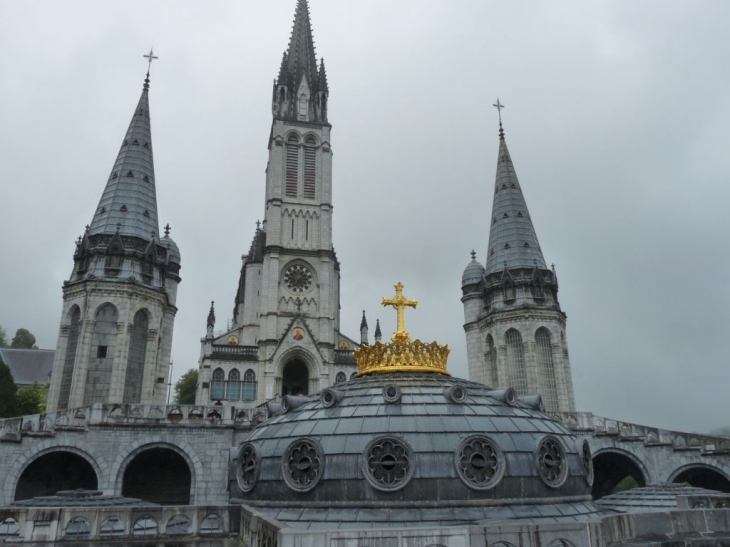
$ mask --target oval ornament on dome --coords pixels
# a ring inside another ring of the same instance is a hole
[[[242,491],[247,493],[253,490],[258,476],[258,457],[255,448],[251,443],[244,444],[239,452],[237,474],[237,480],[239,487]]]
[[[323,474],[325,460],[321,449],[317,443],[310,439],[302,439],[291,444],[284,454],[282,462],[282,471],[284,479],[288,487],[297,492],[307,492],[315,487]]]
[[[403,488],[413,476],[415,468],[415,455],[412,449],[404,440],[389,436],[384,436],[372,440],[365,449],[362,466],[365,478],[375,489],[383,491],[394,491]]]
[[[536,456],[538,472],[543,482],[552,488],[558,488],[565,482],[568,472],[568,464],[564,448],[558,439],[551,436],[547,436],[541,440],[538,446]]]
[[[472,489],[485,490],[495,487],[504,475],[506,465],[504,455],[495,442],[483,435],[473,435],[464,439],[457,448],[455,455],[455,465],[458,473],[463,482]]]
[[[389,404],[394,404],[400,402],[401,398],[401,391],[400,387],[394,384],[388,384],[383,387],[382,392],[384,401]]]
[[[594,471],[591,450],[588,441],[584,440],[582,444],[581,451],[581,462],[586,482],[588,486],[592,486],[594,479]]]

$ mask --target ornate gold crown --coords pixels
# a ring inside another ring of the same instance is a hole
[[[424,343],[419,340],[411,341],[409,334],[405,330],[403,313],[406,306],[416,308],[418,301],[406,299],[402,293],[403,286],[400,282],[395,285],[396,293],[395,297],[388,299],[382,298],[382,306],[393,306],[397,312],[397,331],[391,336],[392,342],[385,344],[378,341],[371,345],[364,345],[354,350],[354,354],[358,367],[357,376],[382,372],[435,372],[448,375],[447,368],[447,360],[450,349],[447,345],[440,345],[436,342]]]

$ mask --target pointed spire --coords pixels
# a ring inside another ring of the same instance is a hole
[[[211,305],[208,316],[207,317],[207,328],[211,331],[214,327],[216,318],[215,316],[214,305],[214,301],[211,301]]]
[[[90,234],[108,233],[113,234],[117,232],[129,236],[137,236],[147,240],[152,232],[159,240],[159,232],[149,106],[149,71],[147,71],[143,90],[103,193],[90,226]],[[150,63],[155,57],[151,51],[148,57]]]
[[[368,324],[367,322],[365,310],[363,310],[360,328],[361,332],[364,329],[368,329]]]
[[[325,66],[323,57],[320,59],[319,78],[319,87],[320,91],[329,92],[327,78]]]
[[[293,84],[298,86],[303,75],[307,76],[310,89],[314,90],[317,80],[317,67],[315,51],[307,0],[298,0],[292,31],[286,56],[287,60],[287,71],[290,77],[293,77]]]
[[[381,341],[382,337],[382,334],[379,322],[379,319],[376,319],[376,327],[374,335],[375,337],[375,341],[377,342]]]
[[[487,252],[486,275],[503,270],[518,267],[535,267],[546,269],[545,261],[541,251],[537,237],[506,143],[500,120],[500,134],[499,149],[489,241],[489,247]],[[504,107],[498,102],[494,106],[500,110]]]
[[[287,68],[288,64],[287,59],[287,52],[284,51],[277,80],[278,85],[287,85]]]

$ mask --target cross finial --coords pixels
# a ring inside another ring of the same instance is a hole
[[[475,261],[476,257],[476,253],[472,248],[471,254],[470,252],[472,260]]]
[[[408,299],[404,297],[402,293],[403,287],[403,283],[399,282],[394,285],[397,294],[392,298],[382,298],[382,306],[391,306],[395,308],[397,313],[397,327],[396,331],[391,337],[393,341],[400,340],[405,341],[409,341],[410,337],[405,329],[404,322],[404,311],[405,307],[409,307],[416,308],[418,301],[414,299]]]
[[[498,98],[496,103],[492,105],[498,110],[499,121],[499,125],[500,129],[499,132],[500,138],[504,138],[504,132],[502,126],[501,113],[501,109],[505,107],[502,103],[501,105],[499,98]]]
[[[151,65],[152,61],[158,59],[158,56],[155,56],[153,52],[153,51],[152,47],[149,53],[150,54],[143,55],[143,57],[148,59],[148,69],[146,75],[145,83],[144,87],[145,89],[149,89],[149,80]]]
[[[90,227],[88,223],[86,226],[85,224],[85,232],[89,232],[90,231]]]
[[[166,237],[168,237],[170,233],[171,228],[168,222],[164,228],[164,232]]]
[[[260,220],[257,220],[256,223],[256,227],[258,231],[260,228],[261,223]]]

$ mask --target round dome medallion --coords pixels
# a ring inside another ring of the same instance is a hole
[[[412,449],[404,440],[394,437],[386,436],[374,439],[367,446],[364,453],[363,466],[364,475],[371,486],[382,491],[395,491],[405,486],[413,476],[415,465],[415,457]]]
[[[295,442],[290,445],[283,457],[282,464],[282,470],[284,479],[287,485],[293,490],[300,492],[306,492],[314,488],[322,476],[324,467],[324,457],[320,448],[313,440],[308,439],[304,439]]]
[[[549,436],[544,438],[540,443],[537,450],[537,463],[539,475],[542,479],[549,487],[556,488],[560,487],[566,480],[568,471],[568,464],[563,447],[558,439]]]
[[[284,275],[284,281],[289,291],[295,294],[303,294],[308,292],[311,290],[313,282],[313,275],[309,268],[302,264],[295,264],[286,268]]]
[[[496,444],[486,436],[480,435],[472,435],[462,441],[456,451],[455,460],[456,469],[461,479],[471,488],[485,490],[492,488],[500,481],[504,473],[505,467],[504,455]]]
[[[237,482],[242,491],[249,492],[254,488],[256,482],[258,470],[258,458],[255,449],[252,444],[248,443],[241,447],[239,455],[239,465],[237,471]]]
[[[594,471],[591,450],[588,441],[584,440],[582,444],[581,455],[581,461],[583,469],[585,475],[585,479],[588,486],[592,486],[594,479]]]

